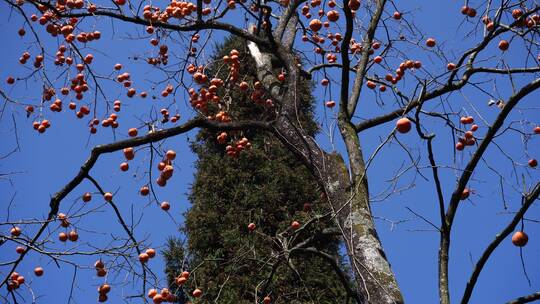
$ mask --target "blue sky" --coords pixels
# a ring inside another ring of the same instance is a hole
[[[157,100],[136,98],[128,99],[122,89],[110,82],[104,82],[103,87],[110,99],[122,99],[123,105],[116,134],[100,127],[97,135],[89,136],[87,119],[80,120],[66,107],[60,114],[43,109],[44,116],[51,121],[52,127],[42,136],[32,129],[32,118],[27,120],[23,106],[7,103],[0,121],[1,156],[19,146],[19,151],[0,161],[0,173],[13,173],[0,182],[3,214],[0,221],[46,217],[48,210],[49,198],[72,178],[86,159],[92,146],[126,138],[128,127],[142,127],[139,118],[147,118],[150,108],[156,110],[166,106],[173,115],[178,108],[182,122],[194,114],[182,94]],[[504,154],[492,145],[468,186],[475,190],[470,199],[461,203],[453,229],[450,271],[450,284],[453,303],[460,299],[474,262],[493,238],[511,219],[509,212],[517,210],[520,203],[519,191],[536,183],[540,176],[537,170],[526,168],[527,159],[540,157],[539,136],[531,137],[526,146],[517,132],[507,132],[496,141],[503,151],[517,162],[516,170]],[[436,196],[426,155],[425,143],[412,132],[397,138],[419,161],[420,171],[426,180],[412,170],[407,171],[398,179],[397,188],[408,188],[372,205],[380,236],[407,303],[434,303],[438,300],[437,287],[437,265],[438,235],[429,225],[409,212],[407,207],[438,225]],[[166,140],[157,148],[163,151],[173,148],[177,153],[174,176],[167,186],[157,191],[158,199],[169,201],[172,207],[168,214],[159,209],[158,205],[137,194],[139,187],[147,183],[148,149],[138,150],[127,174],[117,168],[124,158],[120,152],[102,156],[90,173],[106,191],[115,192],[115,201],[128,223],[136,222],[135,235],[149,246],[159,249],[170,235],[177,236],[177,225],[183,222],[182,213],[190,207],[186,196],[193,178],[194,155],[189,151],[189,140],[196,133],[189,133]],[[532,286],[528,285],[521,266],[520,251],[507,240],[496,250],[479,279],[470,303],[499,303],[537,291],[540,279],[540,261],[536,258],[540,248],[538,222],[528,221],[524,226],[531,240],[522,252]],[[149,42],[131,39],[135,33],[142,33],[143,28],[114,23],[114,36],[110,21],[95,22],[88,20],[85,25],[87,29],[99,29],[102,33],[102,39],[89,45],[85,52],[92,52],[96,58],[93,65],[101,76],[111,73],[113,64],[119,62],[130,72],[136,87],[158,95],[165,86],[163,75],[135,57],[143,55],[150,50]],[[480,38],[465,35],[476,25],[465,21],[459,10],[463,3],[456,1],[427,1],[415,0],[397,4],[401,12],[431,37],[436,37],[441,48],[450,61]],[[85,180],[63,201],[59,212],[70,213],[98,208],[96,212],[76,223],[79,231],[81,248],[107,243],[113,236],[125,236],[111,209],[103,205],[97,194],[90,203],[84,205],[79,198],[85,191],[96,192],[91,184]],[[68,263],[58,268],[50,259],[31,252],[17,270],[26,276],[41,303],[67,302],[74,270]],[[16,32],[24,23],[3,1],[0,5],[0,24],[3,34],[4,46],[0,51],[0,79],[10,76],[22,77],[31,73],[18,63],[19,56],[25,49],[36,55],[29,29],[23,39]],[[450,133],[441,120],[424,118],[425,127],[438,135],[434,142],[436,158],[441,165],[441,178],[446,201],[450,197],[458,175],[475,148],[469,148],[455,156]],[[389,181],[401,167],[410,165],[408,155],[393,139],[374,159],[368,172],[371,196],[375,198],[390,185]],[[437,101],[425,106],[427,110],[441,111],[441,105],[451,105],[452,111],[479,117],[478,112],[488,122],[493,121],[499,110],[487,106],[488,96],[475,89],[466,89],[451,95],[444,103]],[[95,288],[104,281],[96,277],[92,267],[96,257],[68,258],[88,268],[79,268],[74,289],[74,303],[94,303],[97,296]],[[504,63],[517,67],[525,66],[525,55],[522,42],[517,40],[512,42],[510,51],[502,55],[493,42],[481,57],[489,67]],[[537,101],[540,95],[537,91],[522,101],[508,120],[528,133],[540,120]],[[17,82],[15,86],[0,85],[3,90],[21,102],[37,104],[42,85],[31,78],[27,83]],[[374,92],[363,92],[358,114],[361,118],[370,117],[395,107],[391,94],[376,97],[385,102],[385,108],[378,108]],[[393,129],[393,122],[360,134],[366,160]],[[405,43],[402,50],[416,60],[422,60],[427,70],[436,74],[443,73],[446,64],[432,55]],[[130,277],[123,271],[108,277],[114,288],[109,297],[116,303],[124,296],[136,293]],[[482,86],[492,94],[506,99],[512,91],[507,79],[499,77],[496,88],[491,82]],[[331,118],[333,113],[323,108],[324,92],[318,87],[315,92],[319,122],[324,122],[324,112]],[[158,256],[148,264],[159,277],[159,287],[164,287],[163,262]],[[15,258],[15,244],[8,243],[0,247],[1,263]],[[498,176],[491,168],[504,175],[506,210],[502,202]],[[38,28],[46,48],[58,44],[54,38],[44,36],[44,29]],[[45,276],[36,279],[30,272],[37,264],[45,267]],[[530,219],[540,220],[537,203],[525,216]],[[533,75],[513,79],[518,85],[533,80]],[[73,243],[52,245],[58,250],[69,250]],[[330,148],[328,138],[321,134],[319,138],[324,147]],[[486,126],[479,118],[479,134],[485,134]],[[54,223],[50,228],[54,241],[58,232]],[[37,227],[28,227],[23,233],[30,236]],[[392,228],[387,220],[395,221],[406,220]],[[104,117],[104,106],[99,106],[99,117]],[[338,140],[335,145],[340,152],[345,150]],[[412,79],[405,83],[405,89],[410,89]],[[9,226],[1,226],[2,233],[7,233]],[[212,53],[209,46],[203,53],[207,56]],[[28,298],[29,292],[23,289],[21,295]],[[215,33],[214,39],[219,40],[224,35]],[[331,70],[331,77],[338,78],[336,72]],[[0,266],[0,272],[5,274],[6,268]],[[88,95],[82,102],[90,102]]]

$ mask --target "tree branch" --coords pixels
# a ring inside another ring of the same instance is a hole
[[[469,302],[471,296],[479,276],[489,258],[494,251],[507,236],[512,233],[529,208],[538,198],[540,194],[540,181],[529,194],[523,197],[523,203],[520,209],[514,216],[512,220],[495,238],[484,251],[478,262],[477,262],[465,289],[462,299],[461,304],[465,304]],[[540,293],[536,293],[539,297],[535,299],[540,299]],[[517,303],[527,303],[525,302],[514,302]]]

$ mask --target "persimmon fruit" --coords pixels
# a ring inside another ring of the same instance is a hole
[[[409,132],[411,129],[411,123],[409,119],[405,117],[403,117],[396,122],[396,127],[397,131],[404,134],[405,133]]]
[[[194,290],[192,294],[194,296],[192,297],[199,298],[202,294],[202,290],[201,290],[197,288],[197,289]]]
[[[513,234],[512,239],[511,239],[513,244],[518,247],[524,247],[528,242],[528,236],[525,232],[521,231],[518,231]]]

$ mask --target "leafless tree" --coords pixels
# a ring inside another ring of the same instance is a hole
[[[167,76],[164,94],[187,95],[194,109],[192,118],[176,126],[165,124],[171,120],[167,111],[144,122],[149,133],[94,147],[78,173],[52,197],[47,218],[2,222],[2,226],[40,226],[35,234],[2,234],[2,243],[15,242],[24,247],[17,259],[0,263],[10,269],[4,273],[1,285],[11,286],[5,299],[15,292],[12,276],[29,251],[36,251],[60,263],[72,263],[74,267],[82,267],[68,260],[69,255],[110,255],[116,261],[110,266],[138,275],[143,283],[141,297],[145,300],[146,284],[157,276],[143,263],[137,264],[137,257],[145,251],[111,198],[104,204],[113,208],[126,234],[104,247],[87,252],[74,248],[64,252],[55,252],[48,243],[56,230],[49,228],[54,221],[67,221],[58,214],[64,198],[86,179],[103,195],[107,193],[89,173],[102,155],[136,147],[149,147],[150,153],[161,153],[154,147],[164,140],[200,127],[217,133],[257,129],[273,134],[295,154],[315,176],[334,212],[321,218],[335,221],[346,247],[355,283],[354,289],[348,288],[348,276],[331,257],[311,246],[309,241],[291,243],[295,234],[317,220],[307,222],[294,232],[275,236],[283,246],[281,254],[302,252],[324,256],[340,275],[352,298],[359,303],[404,303],[402,294],[378,236],[370,203],[367,172],[371,162],[391,143],[402,145],[410,160],[409,170],[428,171],[435,191],[439,218],[435,223],[428,221],[439,235],[439,303],[450,304],[449,267],[452,230],[461,201],[470,195],[468,184],[487,153],[505,153],[496,140],[508,134],[521,136],[525,144],[540,130],[527,120],[510,121],[515,110],[540,87],[538,48],[540,6],[534,1],[470,1],[462,10],[465,25],[476,40],[469,48],[452,55],[433,38],[429,38],[413,21],[414,12],[400,13],[398,2],[385,0],[347,0],[342,2],[313,0],[249,1],[214,2],[199,0],[195,3],[174,1],[159,7],[150,2],[117,0],[100,4],[81,0],[40,1],[36,0],[2,0],[3,6],[24,20],[39,53],[28,76],[11,79],[7,82],[34,81],[45,88],[39,105],[26,104],[4,90],[0,92],[5,102],[26,108],[27,113],[42,118],[47,107],[57,111],[62,103],[50,102],[62,82],[74,80],[65,93],[76,96],[89,95],[92,103],[78,112],[77,116],[91,115],[90,130],[94,132],[104,115],[117,105],[102,87],[102,82],[122,82],[130,98],[136,94],[127,74],[102,75],[85,53],[92,40],[100,38],[100,32],[86,32],[90,27],[114,22],[144,28],[148,34],[135,38],[149,40],[160,49],[146,60]],[[203,52],[207,43],[220,39],[217,31],[245,39],[258,70],[258,83],[248,85],[254,101],[263,100],[276,113],[271,120],[239,120],[226,116],[228,90],[238,86],[243,79],[233,71],[242,59],[234,54],[220,62],[207,62],[231,70],[229,78],[210,82],[212,75],[206,75]],[[328,115],[323,123],[332,142],[337,139],[345,145],[345,151],[327,150],[301,126],[297,109],[302,97],[298,90],[302,81],[322,78],[328,96],[336,89],[336,103],[328,99]],[[534,172],[513,183],[501,174],[501,178],[521,194],[522,200],[512,219],[487,247],[476,263],[463,295],[455,302],[468,303],[483,268],[493,252],[523,221],[527,211],[536,201],[540,193],[538,174]],[[441,166],[434,151],[437,135],[425,121],[441,121],[455,142],[456,150],[449,152],[463,159],[464,167],[456,161],[451,169],[458,172],[455,185],[440,182]],[[451,97],[470,87],[479,90],[497,115],[467,115],[461,110],[453,110]],[[398,120],[397,124],[374,151],[366,151],[360,141],[360,134]],[[424,141],[416,153],[401,144],[399,135],[411,130]],[[35,22],[42,24],[64,49],[51,56],[45,39]],[[522,66],[512,66],[500,56],[509,48],[521,48]],[[368,92],[377,89],[393,104],[368,103]],[[409,56],[415,52],[428,53],[436,64],[430,66]],[[505,94],[495,96],[483,89],[482,81],[498,88],[506,85]],[[245,148],[246,142],[235,141],[230,144],[231,157]],[[168,52],[172,45],[180,56],[174,58],[176,68],[170,68]],[[540,298],[537,293],[514,300],[510,303],[525,303]],[[383,200],[400,191],[396,183],[380,196]],[[45,132],[48,124],[42,120],[33,125],[38,131]],[[511,160],[515,170],[527,170],[528,165]],[[424,168],[417,160],[416,154],[426,156],[429,162]],[[69,218],[72,222],[88,213],[74,211]],[[104,127],[116,125],[112,116],[101,121]],[[472,123],[473,116],[481,121],[483,131],[475,133],[478,127]],[[49,77],[50,67],[62,72],[58,78]],[[312,8],[323,11],[321,16],[311,17]],[[207,104],[214,103],[221,112],[219,116]],[[157,184],[166,182],[167,174],[162,172]],[[362,119],[357,116],[372,112],[379,114]],[[31,59],[23,54],[21,64]],[[333,137],[334,129],[339,131],[339,139]],[[258,288],[265,290],[268,286],[262,282]]]

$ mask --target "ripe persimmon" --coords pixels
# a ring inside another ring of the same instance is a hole
[[[97,260],[94,264],[95,269],[100,269],[105,267],[105,266],[102,260],[100,259],[101,260]]]
[[[139,191],[142,196],[147,196],[149,194],[150,190],[148,186],[144,186],[140,188],[140,191]]]
[[[436,43],[435,39],[431,38],[428,38],[426,41],[426,46],[430,47],[431,48],[435,46],[436,44]]]
[[[512,237],[512,242],[515,246],[520,247],[521,247],[525,246],[528,242],[528,236],[525,232],[521,231],[518,231],[514,233]]]
[[[21,236],[20,235],[22,231],[20,227],[16,226],[12,228],[11,227],[10,234],[15,237]]]
[[[146,253],[142,253],[140,254],[139,255],[139,260],[141,263],[145,263],[148,262],[149,258],[148,254]]]
[[[252,232],[253,231],[257,228],[256,227],[255,223],[249,223],[247,227],[248,227],[248,231]]]
[[[155,249],[151,248],[149,248],[144,252],[149,256],[147,257],[151,258],[155,257],[156,253]]]
[[[106,294],[110,292],[111,288],[111,286],[110,285],[105,283],[106,284],[102,284],[99,288],[98,286],[98,290],[99,294]]]
[[[322,27],[322,22],[318,19],[312,19],[309,24],[310,29],[315,32],[318,32]]]
[[[505,40],[501,40],[498,45],[498,48],[503,51],[504,51],[508,50],[509,46],[509,42]]]
[[[68,235],[69,240],[73,242],[77,241],[79,237],[77,232],[74,230],[73,230],[69,232]]]
[[[181,286],[185,284],[187,280],[187,278],[180,276],[176,278],[175,279],[175,283],[179,286]]]
[[[66,242],[68,239],[68,235],[65,233],[64,232],[60,232],[59,235],[59,240],[62,242]]]
[[[160,204],[160,208],[165,211],[168,211],[170,208],[170,203],[165,201]]]
[[[470,190],[468,188],[464,188],[464,189],[460,197],[461,200],[466,200],[470,195]]]
[[[299,229],[301,225],[300,224],[298,221],[294,221],[291,223],[291,227],[294,231],[295,230]]]
[[[112,201],[113,196],[112,193],[108,192],[106,192],[103,196],[105,201],[109,201],[108,202]]]
[[[156,294],[157,296],[157,290],[153,288],[149,290],[147,294],[147,295],[149,298],[153,298]]]
[[[358,10],[360,7],[360,0],[349,0],[348,3],[349,8],[354,11]]]
[[[330,11],[326,14],[329,21],[334,22],[336,22],[339,18],[339,12],[335,10],[332,10]]]
[[[396,122],[396,128],[398,132],[402,133],[406,133],[410,131],[411,127],[411,123],[409,119],[405,117],[403,117]]]
[[[174,160],[176,157],[176,152],[173,150],[168,150],[166,153],[166,158],[169,160]]]
[[[157,294],[151,299],[153,299],[153,303],[155,304],[159,304],[163,302],[165,300],[161,294]]]
[[[192,294],[194,296],[192,297],[199,298],[202,294],[202,290],[201,290],[197,288],[197,289],[194,290]]]
[[[135,155],[134,154],[134,149],[131,147],[130,147],[123,149],[123,151],[124,155],[127,160],[131,160],[133,159]]]
[[[128,131],[128,135],[131,137],[135,137],[137,136],[138,132],[137,128],[130,128]]]
[[[129,164],[126,162],[122,162],[120,165],[120,170],[126,172],[124,171],[128,171],[129,167]]]
[[[42,267],[36,267],[34,270],[34,274],[39,277],[43,275],[44,273],[44,271]]]

